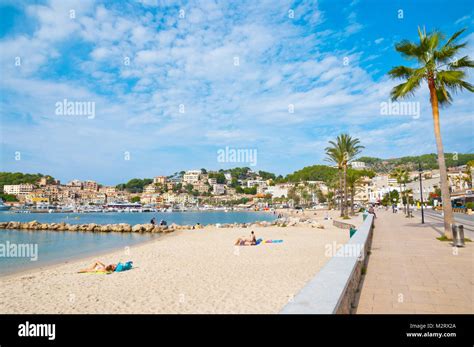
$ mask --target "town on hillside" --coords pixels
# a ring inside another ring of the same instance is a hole
[[[284,177],[263,171],[254,172],[249,168],[236,168],[227,170],[209,171],[204,169],[183,171],[169,176],[157,176],[152,179],[133,179],[126,183],[115,186],[106,186],[91,180],[81,181],[76,179],[64,184],[50,176],[1,173],[11,178],[15,174],[17,180],[29,182],[13,184],[3,184],[3,208],[10,208],[18,212],[38,211],[59,212],[160,211],[227,208],[236,209],[297,208],[333,208],[338,206],[342,195],[338,183],[336,168],[323,165],[314,165]],[[424,205],[438,207],[441,202],[439,169],[412,170],[404,169],[403,174],[397,173],[398,168],[389,173],[374,171],[372,165],[362,161],[353,161],[348,172],[348,196],[353,208],[360,208],[368,204],[379,205],[404,205],[408,201],[410,205],[419,205],[423,197]],[[448,171],[449,185],[453,207],[461,209],[472,209],[474,198],[472,191],[473,166],[471,161],[464,165],[450,167]],[[420,176],[422,181],[422,189],[420,189]]]

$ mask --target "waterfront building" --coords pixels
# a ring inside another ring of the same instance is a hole
[[[270,186],[266,187],[265,193],[267,194],[271,194],[272,196],[272,198],[287,198],[288,194],[288,188],[284,185],[277,185],[273,186]]]
[[[17,185],[4,185],[3,190],[4,194],[10,194],[18,196],[25,195],[26,195],[34,190],[34,185],[30,184],[19,184]]]

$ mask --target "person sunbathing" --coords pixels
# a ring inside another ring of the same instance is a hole
[[[96,272],[114,272],[117,266],[116,264],[111,264],[106,266],[105,264],[99,261],[95,261],[91,267],[86,268],[79,271],[79,273]]]
[[[251,231],[251,235],[250,238],[244,238],[246,237],[239,238],[236,240],[235,245],[238,246],[249,246],[256,245],[256,238],[254,232],[255,231]]]

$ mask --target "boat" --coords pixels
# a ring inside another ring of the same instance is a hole
[[[5,205],[1,199],[0,200],[0,211],[8,211],[11,207],[12,206]]]

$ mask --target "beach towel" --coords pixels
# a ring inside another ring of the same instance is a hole
[[[96,271],[78,272],[78,273],[83,274],[105,274],[107,275],[113,273],[113,271],[98,270]]]
[[[117,265],[115,272],[119,272],[126,271],[131,269],[133,265],[133,262],[131,261],[129,261],[124,264],[123,265],[120,261]]]
[[[281,243],[284,241],[282,240],[274,240],[270,239],[268,240],[264,240],[260,238],[256,240],[256,244],[254,245],[258,245],[262,243]]]

